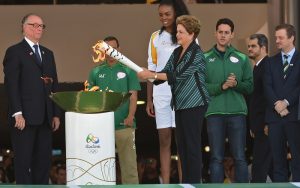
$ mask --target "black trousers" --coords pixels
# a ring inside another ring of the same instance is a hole
[[[267,175],[269,175],[272,180],[273,173],[272,170],[272,157],[270,145],[268,138],[269,137],[264,134],[263,130],[255,132],[254,142],[253,147],[253,153],[252,174],[252,178],[251,182],[256,183],[265,183],[267,179]]]
[[[272,153],[273,165],[273,182],[289,182],[288,171],[289,167],[287,161],[287,143],[288,143],[292,157],[291,162],[292,182],[300,182],[300,139],[299,135],[300,131],[300,123],[297,121],[288,121],[284,118],[276,122],[269,123],[269,139]]]
[[[176,110],[175,113],[176,131],[176,135],[178,151],[180,157],[182,169],[182,183],[200,183],[202,176],[202,148],[201,139],[202,125],[205,113],[207,109],[207,106],[200,106],[198,107],[180,110]]]
[[[45,124],[32,126],[26,125],[22,131],[16,128],[11,126],[11,135],[14,154],[15,176],[17,184],[49,184],[49,174],[51,163],[52,141],[52,131],[48,123],[43,123]]]

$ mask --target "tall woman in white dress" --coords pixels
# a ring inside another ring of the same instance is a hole
[[[175,117],[174,112],[171,108],[171,100],[172,96],[170,87],[167,82],[166,83],[154,86],[151,82],[147,82],[147,105],[146,110],[149,116],[155,117],[158,131],[160,148],[160,158],[162,183],[166,184],[170,183],[171,145],[172,130],[175,126]],[[158,10],[159,16],[162,26],[160,30],[154,32],[151,36],[148,49],[148,70],[155,72],[159,72],[164,68],[174,49],[180,45],[177,44],[176,31],[176,18],[182,15],[189,14],[186,6],[182,0],[162,0],[159,5]]]

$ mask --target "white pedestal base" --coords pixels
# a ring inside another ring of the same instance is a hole
[[[114,113],[112,112],[92,114],[86,114],[71,112],[65,112],[66,136],[66,159],[67,181],[67,185],[116,185],[115,146]]]

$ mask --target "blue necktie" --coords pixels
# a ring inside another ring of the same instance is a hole
[[[288,59],[288,55],[283,55],[284,59],[283,66],[284,67],[283,71],[284,75],[284,80],[286,78],[286,74],[289,67]]]
[[[38,45],[33,45],[33,46],[35,50],[34,52],[37,59],[40,65],[42,62],[38,49]]]

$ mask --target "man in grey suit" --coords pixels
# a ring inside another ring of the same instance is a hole
[[[52,132],[58,129],[60,124],[58,107],[50,100],[49,96],[52,92],[56,92],[58,87],[58,82],[53,52],[39,44],[39,42],[42,36],[45,26],[42,19],[35,14],[26,14],[22,20],[22,30],[24,38],[21,42],[12,46],[7,49],[3,62],[5,78],[4,82],[8,98],[9,108],[8,115],[14,154],[16,184],[48,184],[49,178],[49,173],[51,162],[52,140]]]

